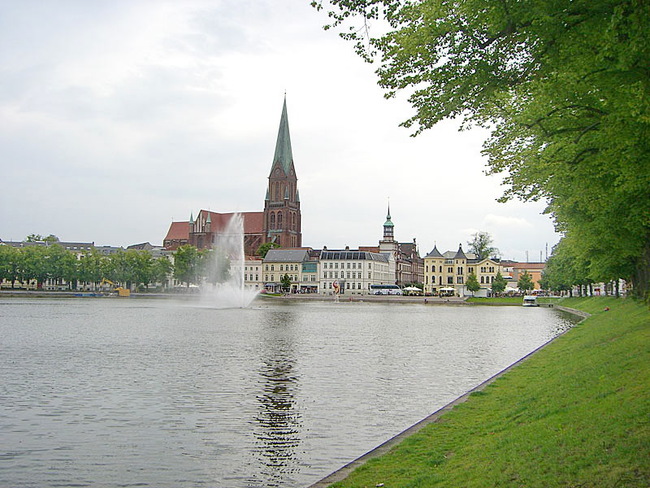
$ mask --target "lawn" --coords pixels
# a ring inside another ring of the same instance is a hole
[[[372,459],[333,487],[497,487],[649,487],[650,481],[650,309],[629,299],[597,298],[563,299],[561,304],[591,313],[591,317],[470,398],[381,457]]]

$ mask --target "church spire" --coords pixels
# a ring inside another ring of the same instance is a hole
[[[286,97],[286,93],[285,95],[281,118],[280,122],[271,172],[277,167],[281,167],[285,175],[288,175],[293,167],[293,160],[287,112]]]

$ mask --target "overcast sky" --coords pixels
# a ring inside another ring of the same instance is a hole
[[[480,153],[485,131],[458,132],[456,122],[446,122],[414,139],[399,124],[412,113],[404,97],[385,101],[371,67],[354,54],[352,45],[321,28],[328,18],[310,7],[309,0],[146,0],[74,1],[0,0],[0,151],[1,157],[0,240],[21,240],[31,233],[56,235],[62,240],[121,246],[142,242],[161,244],[172,220],[186,220],[201,209],[221,212],[262,210],[285,91],[293,151],[302,206],[303,244],[314,248],[375,245],[381,237],[389,197],[396,238],[403,243],[416,238],[423,256],[436,244],[441,251],[456,249],[479,230],[489,232],[505,258],[535,261],[559,240],[542,204],[496,203],[503,190],[499,177],[484,175],[485,160]]]

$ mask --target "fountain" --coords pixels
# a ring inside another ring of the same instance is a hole
[[[201,287],[202,301],[208,305],[218,308],[245,308],[249,306],[257,294],[257,290],[246,288],[244,281],[244,233],[243,218],[241,214],[233,214],[225,228],[217,234],[207,271],[207,277]]]

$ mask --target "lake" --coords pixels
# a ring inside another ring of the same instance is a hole
[[[412,425],[572,326],[572,316],[547,308],[455,306],[414,304],[277,301],[256,300],[249,309],[216,309],[191,300],[95,298],[46,299],[0,298],[0,486],[45,488],[77,486],[128,487],[306,487]]]

